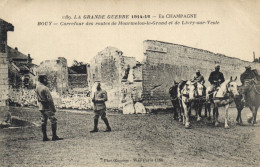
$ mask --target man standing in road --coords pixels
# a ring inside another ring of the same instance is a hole
[[[43,135],[43,141],[49,141],[49,139],[46,132],[47,120],[50,119],[52,131],[52,141],[61,140],[64,138],[59,138],[56,133],[57,129],[57,120],[55,116],[56,109],[55,108],[53,100],[49,90],[47,86],[47,80],[46,76],[39,76],[38,81],[40,82],[36,89],[37,99],[38,97],[39,111],[41,112],[42,116],[42,122],[41,126]]]
[[[94,121],[94,128],[91,132],[90,130],[91,133],[98,132],[98,120],[100,115],[101,117],[102,121],[103,120],[107,127],[105,131],[106,132],[111,132],[111,128],[109,124],[108,120],[106,116],[106,107],[105,103],[107,100],[107,93],[106,91],[101,89],[101,85],[99,82],[97,85],[97,91],[94,92],[94,95],[92,101],[94,104],[94,114],[95,112]]]

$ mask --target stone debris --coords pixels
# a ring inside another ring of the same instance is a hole
[[[139,102],[136,102],[134,106],[135,109],[135,113],[138,114],[146,114],[147,113],[145,108],[143,104]]]
[[[123,104],[122,102],[123,114],[135,114],[135,109],[133,99],[132,100],[131,95],[127,95],[123,101],[122,99]]]

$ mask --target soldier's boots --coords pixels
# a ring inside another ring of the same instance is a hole
[[[111,132],[111,128],[107,119],[108,118],[104,118],[103,120],[107,127],[105,131],[103,132]]]
[[[94,129],[91,131],[89,132],[92,133],[98,132],[98,127],[97,129],[98,125],[98,119],[94,119]]]
[[[47,136],[46,127],[45,123],[44,125],[41,125],[43,136],[43,141],[49,141],[50,140]]]
[[[53,133],[52,141],[61,140],[63,140],[63,138],[59,138],[56,133],[57,129],[57,123],[51,125],[52,129],[52,135]]]

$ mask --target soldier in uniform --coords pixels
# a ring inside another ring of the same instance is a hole
[[[242,93],[242,102],[246,102],[245,101],[246,88],[245,81],[248,80],[253,79],[257,79],[255,74],[253,70],[252,71],[250,66],[246,66],[245,69],[246,69],[244,73],[241,74],[240,79],[241,82],[243,86]]]
[[[252,79],[256,79],[256,76],[254,72],[253,73],[253,69],[252,71],[250,66],[246,66],[245,69],[246,69],[244,73],[242,73],[240,77],[240,80],[242,84],[243,86],[245,82],[245,80]]]
[[[197,69],[196,72],[196,77],[195,75],[192,81],[195,82],[200,82],[203,86],[205,82],[205,81],[203,76],[201,75],[200,70]]]
[[[107,100],[107,93],[106,91],[101,89],[101,85],[99,82],[97,85],[97,91],[94,92],[94,96],[92,100],[92,101],[94,104],[94,114],[95,112],[94,121],[94,128],[91,132],[90,130],[91,133],[96,132],[98,132],[98,121],[100,115],[102,120],[103,120],[107,127],[105,131],[106,132],[111,132],[111,128],[109,124],[108,120],[106,116],[106,107],[105,103]]]
[[[218,87],[225,81],[224,76],[222,72],[220,72],[220,65],[216,64],[215,67],[215,71],[211,72],[211,73],[208,80],[209,81],[211,85],[207,88],[206,93],[206,98],[209,99],[209,93],[215,90],[216,90],[217,86]]]
[[[51,123],[52,133],[52,141],[61,140],[64,138],[59,138],[56,133],[57,129],[57,120],[55,116],[56,109],[55,108],[53,100],[49,90],[47,86],[46,88],[47,83],[47,79],[46,76],[39,76],[38,80],[40,81],[39,85],[37,85],[36,92],[38,100],[39,108],[40,113],[41,111],[42,117],[42,122],[41,126],[43,135],[43,141],[49,141],[49,139],[46,132],[47,120],[49,119]]]

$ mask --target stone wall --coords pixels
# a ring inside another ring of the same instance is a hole
[[[86,74],[69,74],[68,77],[68,81],[69,87],[70,89],[79,88],[87,88],[88,86],[88,75]]]
[[[140,67],[134,68],[137,63],[136,58],[123,56],[123,52],[116,48],[112,47],[107,47],[92,59],[90,65],[90,82],[92,93],[95,91],[95,81],[100,81],[103,89],[107,91],[108,95],[107,108],[120,108],[121,103],[126,95],[132,92],[132,96],[137,99],[142,97],[138,97],[142,91],[140,88],[141,83],[134,83],[133,78],[133,74],[135,70],[136,76],[137,77],[142,75],[137,72],[141,72]]]
[[[9,89],[8,76],[8,65],[9,63],[7,57],[7,53],[0,53],[0,106],[4,106],[6,105],[6,101],[8,98]]]
[[[90,92],[85,90],[86,91],[83,90],[79,91],[74,91],[66,95],[63,95],[61,101],[61,105],[59,106],[60,108],[73,109],[81,109],[79,110],[93,109],[93,106],[92,101],[90,96]]]
[[[69,87],[70,89],[81,88],[88,88],[89,86],[89,71],[90,65],[88,64],[81,64],[81,65],[69,67],[68,77],[68,81]]]
[[[120,55],[122,55],[122,52],[116,48],[111,47],[107,47],[92,59],[90,65],[90,73],[91,77],[90,79],[92,90],[92,94],[95,90],[96,85],[94,84],[96,81],[100,81],[102,86],[102,89],[106,90],[108,94],[108,102],[106,103],[109,108],[114,108],[118,107],[118,103],[120,100],[120,92],[121,84],[120,86],[121,81],[120,76],[121,76],[120,71],[121,70],[120,63]]]
[[[227,80],[231,76],[235,77],[237,76],[240,80],[240,74],[244,71],[244,67],[248,65],[256,69],[260,69],[260,64],[258,63],[249,62],[240,60],[240,59],[228,57],[224,55],[218,54],[203,50],[180,45],[158,41],[146,40],[144,43],[144,58],[142,70],[143,80],[143,97],[145,106],[149,107],[160,108],[165,108],[171,106],[170,99],[168,91],[173,81],[179,81],[182,79],[190,79],[194,77],[196,69],[200,69],[201,73],[205,78],[207,87],[209,84],[207,80],[211,71],[213,71],[215,64],[221,64],[221,70]]]
[[[4,106],[7,104],[6,102],[8,98],[9,89],[8,76],[8,70],[9,62],[7,52],[7,35],[8,31],[14,31],[14,26],[11,24],[1,19],[0,20],[0,106]]]
[[[37,74],[40,75],[45,75],[47,76],[48,84],[47,86],[50,88],[50,91],[55,91],[60,95],[64,94],[68,92],[68,72],[67,61],[65,58],[61,57],[60,57],[56,60],[47,60],[43,62],[42,61],[37,69]]]
[[[14,106],[37,106],[37,96],[34,89],[19,88],[15,88],[11,87],[9,89],[9,105]]]

